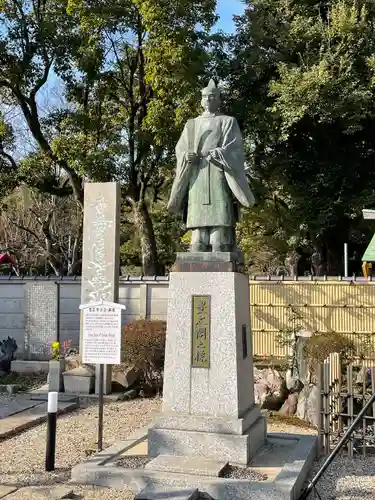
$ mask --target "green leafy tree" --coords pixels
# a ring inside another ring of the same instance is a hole
[[[184,234],[187,232],[181,220],[167,212],[165,203],[162,201],[153,205],[150,214],[153,224],[157,248],[160,267],[159,268],[162,274],[170,270],[175,261],[175,256],[176,252],[188,251],[189,241],[184,241]],[[131,220],[132,216],[131,210],[129,208],[125,213],[124,221],[121,225],[121,234],[122,244],[120,248],[121,263],[124,274],[138,274],[142,271],[141,248],[141,244],[139,236],[134,234],[134,225]]]
[[[83,179],[95,181],[119,180],[122,185],[123,199],[132,212],[132,220],[139,238],[143,271],[148,274],[158,273],[157,241],[150,212],[153,203],[159,200],[160,190],[170,175],[175,143],[184,121],[193,114],[198,102],[196,95],[211,61],[207,49],[210,42],[209,30],[215,20],[215,0],[185,0],[161,1],[124,0],[112,2],[59,2],[47,0],[39,4],[26,0],[3,0],[0,10],[0,103],[19,106],[37,147],[27,158],[13,164],[0,150],[2,178],[9,177],[10,168],[18,169],[18,182],[25,182],[42,191],[58,196],[73,195],[79,207],[83,207]],[[40,91],[54,74],[63,79],[65,104],[59,108],[42,113],[37,101]]]
[[[174,148],[183,124],[194,112],[198,104],[197,93],[210,62],[205,48],[209,41],[209,30],[215,20],[214,10],[216,2],[212,0],[176,0],[171,2],[136,0],[130,0],[123,2],[91,2],[87,4],[73,0],[69,5],[69,11],[79,15],[82,28],[88,36],[93,52],[102,54],[102,63],[95,77],[96,85],[101,88],[102,109],[110,109],[106,117],[111,123],[108,129],[116,132],[117,138],[114,154],[115,164],[114,176],[121,180],[123,187],[123,199],[131,211],[131,219],[137,230],[140,246],[142,267],[145,274],[155,274],[161,271],[163,263],[157,252],[157,239],[151,215],[152,205],[160,199],[160,192],[174,165]],[[89,75],[85,74],[75,82],[76,88],[84,88]]]
[[[73,63],[79,55],[78,51],[81,41],[81,35],[77,27],[77,20],[67,15],[65,3],[51,0],[36,3],[29,0],[2,0],[0,8],[0,99],[2,104],[9,105],[17,105],[20,109],[36,144],[42,153],[54,163],[58,164],[64,171],[69,181],[72,192],[78,203],[82,205],[83,199],[83,191],[81,179],[75,170],[55,155],[42,123],[37,98],[39,92],[49,79],[54,68],[57,74],[66,75],[73,68]],[[17,165],[11,163],[12,169]]]
[[[302,0],[256,0],[249,3],[245,15],[238,20],[238,28],[233,47],[233,61],[230,82],[234,98],[231,104],[244,126],[248,140],[249,159],[255,176],[261,180],[266,192],[264,198],[270,198],[276,191],[288,208],[289,229],[298,237],[298,228],[303,228],[312,253],[319,255],[323,263],[322,272],[338,274],[341,270],[341,256],[344,241],[351,243],[351,248],[362,251],[370,235],[370,226],[365,231],[361,219],[361,209],[375,204],[375,173],[374,164],[375,138],[372,132],[375,124],[374,65],[374,34],[375,6],[371,0],[338,0],[324,1]]]

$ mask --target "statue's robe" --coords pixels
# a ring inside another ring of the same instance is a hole
[[[177,167],[168,207],[171,212],[182,213],[187,209],[185,220],[188,229],[194,228],[234,226],[238,216],[237,203],[245,207],[251,207],[255,202],[245,174],[243,141],[239,127],[235,118],[219,114],[207,116],[204,114],[199,117],[188,121],[176,147]],[[195,152],[199,157],[199,164],[189,164],[187,158],[187,152]],[[209,155],[212,150],[216,152],[215,156]]]

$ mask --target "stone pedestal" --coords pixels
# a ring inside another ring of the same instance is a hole
[[[65,371],[65,359],[61,359],[57,360],[49,360],[49,371],[48,378],[49,388],[49,392],[64,392],[63,372]]]
[[[95,386],[95,371],[91,367],[87,366],[80,366],[80,367],[67,371],[63,373],[64,383],[64,388],[66,393],[87,395],[93,393]]]
[[[217,264],[213,263],[212,272],[207,262],[207,272],[173,272],[170,276],[162,414],[154,422],[153,427],[149,430],[148,443],[149,456],[170,455],[203,456],[207,458],[246,465],[265,440],[266,434],[266,423],[254,401],[253,361],[250,322],[249,278],[245,274],[230,271],[222,272]],[[205,307],[209,309],[208,317],[198,312]]]

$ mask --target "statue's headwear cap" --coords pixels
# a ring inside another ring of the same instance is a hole
[[[221,93],[219,88],[216,85],[213,79],[212,78],[209,82],[207,87],[202,90],[202,94],[203,92],[208,93],[212,93],[218,96],[220,96]]]

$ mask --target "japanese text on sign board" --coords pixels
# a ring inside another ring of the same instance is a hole
[[[121,357],[121,309],[109,306],[95,306],[84,309],[83,326],[83,362],[93,364],[119,364]]]
[[[192,299],[192,367],[209,368],[210,364],[210,320],[211,300],[211,296],[193,296]]]

